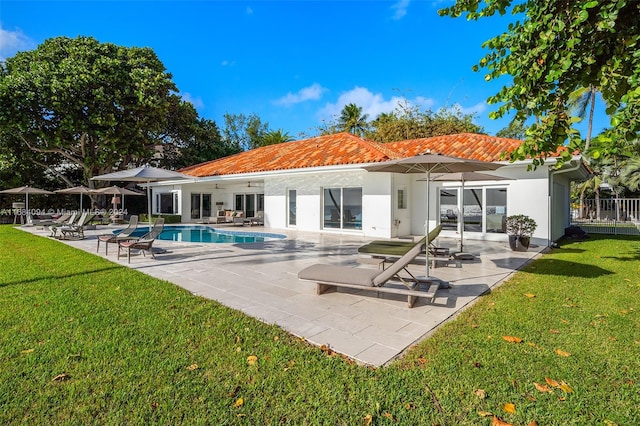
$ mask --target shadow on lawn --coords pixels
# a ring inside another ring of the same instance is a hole
[[[115,266],[93,270],[83,271],[71,274],[67,274],[46,276],[41,276],[28,279],[24,280],[15,281],[11,281],[3,283],[0,283],[0,288],[15,285],[27,284],[49,279],[61,279],[74,277],[79,276],[85,277],[89,274],[104,272],[123,268],[119,265]]]
[[[594,278],[614,274],[614,272],[592,265],[555,259],[540,258],[523,269],[523,272],[545,275],[567,276],[571,277]]]

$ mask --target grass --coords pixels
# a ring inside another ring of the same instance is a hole
[[[567,243],[535,262],[409,351],[406,357],[383,369],[359,366],[215,302],[191,295],[178,287],[57,242],[0,225],[0,424],[304,424],[388,425],[405,424],[490,425],[494,415],[510,424],[605,425],[640,425],[640,239],[634,237],[607,238],[593,235],[588,241]],[[556,380],[564,388],[548,385],[544,378]],[[518,337],[521,343],[507,342],[502,336]]]

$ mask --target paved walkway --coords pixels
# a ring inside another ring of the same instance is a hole
[[[197,295],[212,299],[270,324],[274,324],[317,345],[325,345],[362,363],[380,366],[391,361],[413,344],[422,339],[443,322],[454,316],[484,293],[505,279],[540,252],[545,247],[533,247],[527,252],[512,252],[506,243],[497,243],[465,241],[465,250],[477,255],[476,260],[463,262],[462,267],[444,266],[432,270],[431,275],[451,283],[451,289],[439,289],[434,303],[428,304],[421,298],[412,309],[407,308],[406,296],[400,296],[346,289],[320,296],[316,295],[315,284],[298,280],[297,274],[301,269],[316,263],[335,264],[374,268],[378,266],[361,264],[362,257],[357,254],[357,248],[369,240],[359,236],[290,232],[279,230],[264,231],[288,234],[288,239],[251,244],[216,244],[157,241],[154,245],[167,251],[154,259],[149,256],[132,256],[130,266],[125,256],[116,261],[117,246],[109,245],[109,260],[171,282]],[[117,228],[102,225],[97,231],[86,231],[84,240],[60,242],[96,254],[96,236]],[[456,240],[440,238],[437,246],[455,247]],[[424,275],[424,264],[417,263],[409,268],[418,275]],[[45,237],[49,232],[31,227],[23,229]],[[259,228],[245,227],[245,231],[263,231]],[[105,257],[103,244],[99,256]]]

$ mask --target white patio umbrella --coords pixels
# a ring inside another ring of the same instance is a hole
[[[364,167],[368,172],[378,172],[399,173],[403,174],[412,173],[420,173],[426,174],[426,208],[425,235],[428,239],[429,227],[429,182],[431,178],[431,173],[447,173],[473,171],[483,171],[496,170],[503,165],[487,162],[474,160],[470,160],[457,157],[447,156],[436,154],[426,153],[423,154],[397,160],[392,160]],[[426,257],[425,266],[425,279],[429,279],[429,252],[427,248],[425,255]]]
[[[461,182],[461,203],[464,210],[464,196],[465,182],[478,181],[486,181],[509,180],[509,178],[486,173],[474,172],[456,172],[454,173],[446,173],[433,175],[431,179],[433,181],[456,181]],[[464,219],[464,211],[461,211],[460,246],[458,257],[462,256],[473,257],[471,254],[464,253],[463,243],[464,227],[465,226]]]
[[[68,188],[67,188],[54,191],[55,193],[62,194],[79,194],[80,196],[80,211],[84,210],[83,209],[83,197],[85,194],[89,194],[93,192],[93,190],[89,188],[82,185],[74,187]]]
[[[0,193],[13,194],[25,194],[26,199],[25,202],[25,206],[28,215],[29,209],[29,194],[54,194],[54,192],[29,186],[23,186],[0,191]]]
[[[146,184],[148,201],[148,210],[149,230],[152,226],[152,221],[151,217],[152,209],[151,207],[152,203],[151,195],[152,195],[150,184],[151,182],[166,181],[189,179],[193,179],[193,177],[169,170],[153,167],[148,164],[141,167],[110,173],[93,177],[92,180],[111,181],[126,181]]]

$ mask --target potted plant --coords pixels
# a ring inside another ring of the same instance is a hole
[[[512,250],[517,251],[528,251],[531,236],[537,227],[535,220],[525,215],[513,215],[506,218],[506,232],[509,237],[509,243]]]

